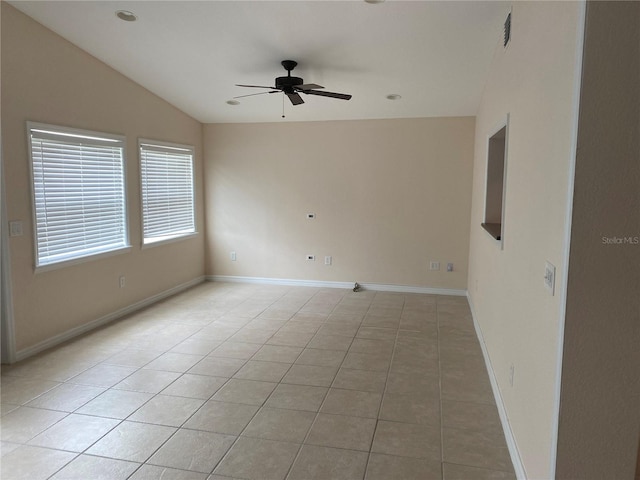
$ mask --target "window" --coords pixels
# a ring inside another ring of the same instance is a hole
[[[193,177],[193,163],[194,149],[190,146],[179,145],[143,140],[139,141],[141,172],[142,206],[143,226],[143,244],[150,244],[196,234],[195,225]]]
[[[488,139],[488,145],[486,184],[485,211],[483,227],[486,231],[502,244],[503,234],[503,229],[506,167],[508,125],[508,118],[506,123]]]
[[[122,249],[128,247],[124,169],[124,137],[29,122],[27,126],[29,138],[35,224],[36,250],[36,268]]]

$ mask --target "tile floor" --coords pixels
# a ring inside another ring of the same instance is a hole
[[[1,397],[2,479],[150,480],[299,479],[312,480],[515,479],[466,299],[458,297],[239,284],[205,283],[106,327],[26,361],[2,368]]]

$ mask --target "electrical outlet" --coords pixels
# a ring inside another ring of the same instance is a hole
[[[514,381],[515,369],[514,364],[510,364],[509,373],[509,383],[512,388],[514,385]]]
[[[125,276],[120,276],[119,279],[119,288],[124,288],[126,284],[126,281]]]
[[[327,265],[332,265],[332,257],[330,256],[325,256],[324,259],[324,264]]]
[[[308,255],[307,254],[306,259],[309,261],[315,261],[315,255]]]
[[[436,261],[430,261],[429,268],[429,270],[435,271],[440,270],[440,262]]]
[[[237,252],[233,251],[230,253],[230,257],[231,261],[236,261],[237,259],[236,253]]]

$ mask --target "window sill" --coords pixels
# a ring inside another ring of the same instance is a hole
[[[98,253],[72,259],[57,262],[35,267],[35,272],[36,274],[49,271],[67,267],[83,263],[94,261],[113,256],[128,253],[131,251],[131,246],[130,245],[106,252]]]
[[[168,238],[161,240],[143,243],[142,248],[143,249],[151,248],[176,242],[193,238],[199,235],[197,231],[192,233],[186,234]]]
[[[502,224],[498,223],[482,223],[481,225],[495,240],[500,241],[501,239]]]

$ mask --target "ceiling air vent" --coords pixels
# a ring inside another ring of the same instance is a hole
[[[504,46],[505,48],[508,44],[510,40],[511,32],[511,11],[507,16],[504,25]]]

